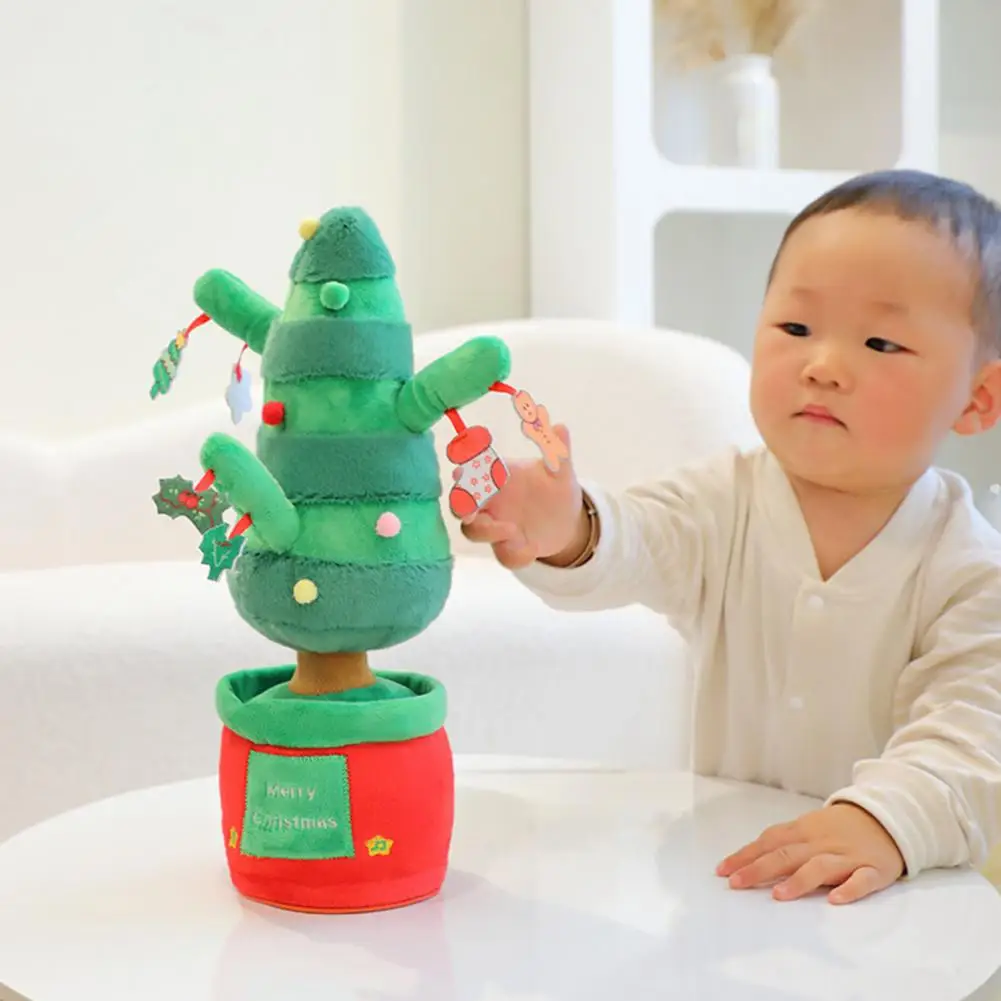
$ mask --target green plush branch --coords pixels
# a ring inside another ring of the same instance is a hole
[[[280,309],[255,292],[237,277],[221,269],[213,269],[202,275],[197,281],[194,288],[194,299],[199,308],[210,316],[214,322],[224,329],[245,341],[251,350],[258,354],[262,353],[272,324],[281,313]]]
[[[420,433],[429,429],[442,418],[447,410],[463,407],[485,395],[494,383],[506,379],[510,371],[510,355],[506,344],[497,338],[482,336],[474,338],[440,358],[436,359],[414,375],[401,389],[397,402],[397,414],[402,424],[411,432]]]
[[[241,443],[228,435],[217,433],[206,439],[201,451],[201,462],[204,470],[214,473],[216,484],[235,509],[250,516],[256,533],[267,547],[278,553],[288,552],[298,537],[300,525],[298,513],[278,483],[260,460]]]

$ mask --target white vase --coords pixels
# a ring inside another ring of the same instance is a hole
[[[709,162],[716,165],[763,169],[778,168],[780,102],[778,85],[772,73],[771,57],[760,55],[740,55],[727,58],[715,66],[710,74],[709,127]]]

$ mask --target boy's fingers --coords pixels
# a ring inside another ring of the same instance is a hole
[[[482,512],[469,520],[462,522],[461,527],[462,534],[471,541],[487,543],[493,545],[514,539],[519,533],[516,527],[511,523],[498,521],[491,516]]]
[[[850,903],[861,899],[890,885],[886,878],[873,867],[863,866],[854,871],[845,882],[835,888],[829,893],[828,898],[831,903],[838,904]]]
[[[529,565],[536,559],[537,554],[536,545],[525,541],[523,535],[518,543],[505,542],[495,546],[495,554],[499,563],[507,569],[513,570],[522,568]]]
[[[553,475],[562,478],[572,477],[573,473],[572,466],[573,457],[569,430],[567,426],[562,424],[555,424],[552,429],[555,434],[566,447],[567,456],[559,458],[558,468]]]
[[[730,876],[730,884],[736,888],[748,888],[770,883],[780,878],[788,877],[805,867],[813,856],[813,849],[807,843],[781,847],[760,857],[740,868]]]
[[[721,861],[717,867],[717,875],[728,876],[766,854],[784,846],[800,842],[804,839],[794,824],[787,823],[773,826],[763,831],[761,835]]]
[[[838,885],[850,875],[851,863],[843,856],[830,853],[823,853],[812,857],[786,879],[774,886],[772,892],[774,898],[780,900],[795,900],[824,886]]]
[[[518,569],[532,563],[536,556],[536,546],[528,541],[519,527],[513,523],[499,521],[482,511],[461,523],[461,530],[464,536],[472,541],[490,544],[499,563],[509,569]]]

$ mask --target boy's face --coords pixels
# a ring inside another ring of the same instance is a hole
[[[869,212],[845,210],[808,219],[792,234],[783,249],[763,305],[756,336],[752,370],[751,408],[762,437],[789,475],[818,485],[854,492],[901,488],[913,482],[932,463],[935,450],[950,429],[977,431],[995,420],[978,394],[980,362],[972,315],[974,285],[971,269],[946,238],[920,224]]]

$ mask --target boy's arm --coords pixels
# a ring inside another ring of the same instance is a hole
[[[924,869],[982,864],[1001,839],[1001,566],[979,565],[957,589],[958,593],[923,635],[914,658],[900,675],[894,704],[898,723],[881,757],[856,764],[852,784],[832,795],[827,802],[851,802],[871,813],[892,835],[905,861],[907,875],[912,877]]]
[[[694,631],[720,555],[730,548],[739,500],[737,466],[742,457],[733,449],[708,461],[684,467],[668,478],[615,493],[588,482],[581,483],[596,511],[598,538],[592,556],[580,566],[570,568],[553,566],[541,561],[515,572],[518,579],[551,607],[574,611],[602,610],[638,603],[666,616],[676,629],[687,637]]]

